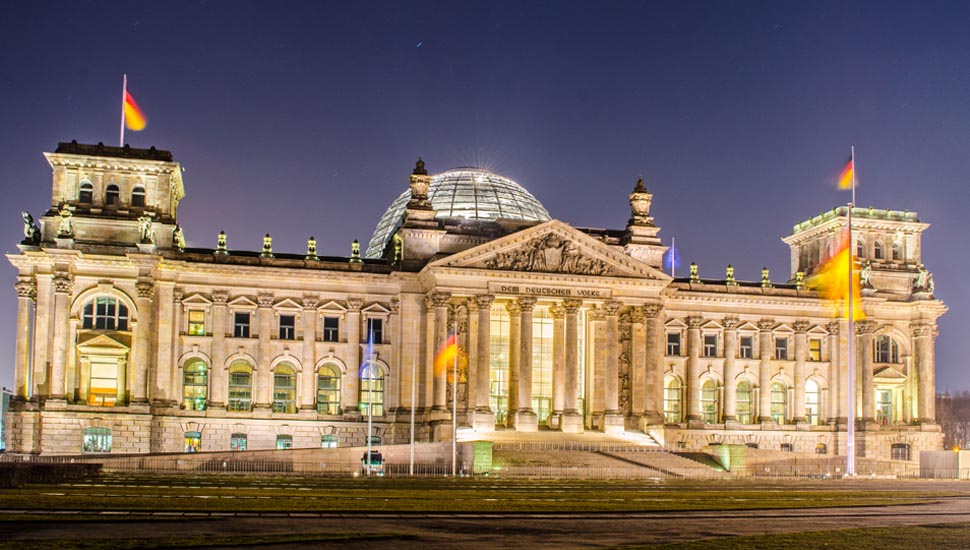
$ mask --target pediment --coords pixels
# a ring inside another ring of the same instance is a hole
[[[107,350],[113,350],[127,352],[130,348],[129,338],[119,335],[112,335],[108,333],[86,334],[81,333],[78,337],[78,343],[76,348],[81,354],[103,353]]]
[[[701,325],[701,330],[716,330],[724,328],[719,322],[715,320],[710,320]]]
[[[819,325],[815,325],[806,332],[811,335],[824,336],[830,334],[826,329]]]
[[[390,310],[379,303],[374,303],[362,308],[362,312],[373,315],[377,314],[380,315],[386,315],[390,314]]]
[[[182,304],[186,306],[209,306],[213,303],[207,298],[199,293],[195,293],[183,298],[181,301]]]
[[[885,380],[905,380],[907,376],[895,368],[890,366],[887,366],[877,370],[874,374],[874,378],[879,378]]]
[[[752,332],[758,332],[759,330],[757,326],[751,322],[745,321],[738,327],[737,331]]]
[[[228,302],[228,306],[235,308],[257,308],[258,304],[250,298],[246,296],[240,296]]]
[[[290,298],[286,298],[274,304],[274,308],[278,309],[287,310],[302,310],[303,308],[302,304],[298,303],[294,300]]]
[[[448,267],[473,268],[502,271],[531,272],[595,276],[630,277],[663,280],[671,280],[663,272],[636,260],[617,250],[557,220],[551,220],[431,263],[428,267]]]
[[[336,312],[343,313],[347,311],[347,308],[336,301],[330,300],[323,304],[318,307],[318,311],[325,312]]]
[[[672,318],[667,321],[664,326],[667,328],[683,329],[688,327],[682,320],[676,318]]]

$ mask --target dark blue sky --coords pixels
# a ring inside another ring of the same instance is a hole
[[[50,170],[40,152],[53,150],[59,141],[117,144],[122,72],[150,121],[146,130],[125,137],[134,146],[168,148],[185,167],[186,197],[178,214],[190,246],[213,247],[219,229],[227,230],[230,248],[260,249],[262,234],[272,233],[276,251],[303,252],[308,235],[316,235],[321,254],[348,255],[354,237],[366,244],[383,209],[404,189],[415,158],[422,154],[432,172],[463,165],[480,165],[517,180],[540,199],[553,216],[578,226],[623,228],[629,214],[626,196],[640,174],[654,194],[653,212],[665,243],[675,236],[684,262],[697,261],[702,276],[721,277],[728,262],[736,266],[738,279],[756,280],[765,264],[776,281],[788,279],[789,254],[781,239],[796,223],[850,199],[830,184],[856,145],[860,206],[914,210],[932,226],[924,235],[924,258],[950,311],[941,321],[937,353],[938,390],[970,389],[961,340],[970,326],[967,245],[970,196],[964,182],[970,172],[970,4],[926,2],[377,2],[200,2],[49,3],[6,2],[0,6],[0,164],[3,168],[0,232],[10,253],[22,236],[21,208],[39,215],[50,205]],[[12,266],[0,268],[0,384],[11,386],[16,295]]]

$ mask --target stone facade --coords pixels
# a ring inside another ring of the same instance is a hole
[[[934,409],[934,345],[937,319],[947,308],[934,298],[932,276],[922,264],[920,235],[928,227],[911,212],[853,209],[866,318],[850,328],[812,286],[846,225],[846,208],[837,208],[799,224],[784,241],[792,247],[792,271],[787,281],[736,281],[730,265],[722,278],[705,278],[694,265],[689,278],[673,279],[659,269],[665,249],[650,211],[653,197],[640,180],[628,198],[632,214],[624,230],[585,230],[545,216],[541,207],[510,217],[442,217],[434,208],[447,189],[419,163],[410,177],[400,219],[383,219],[366,258],[356,245],[350,258],[320,257],[312,239],[305,255],[274,253],[270,235],[258,251],[235,250],[221,233],[215,249],[187,248],[176,210],[185,193],[180,168],[169,152],[64,143],[47,156],[53,170],[52,203],[35,230],[30,217],[20,252],[7,257],[19,271],[15,393],[10,412],[9,449],[20,453],[67,454],[85,451],[132,453],[227,450],[244,439],[247,449],[363,445],[369,416],[382,443],[407,443],[413,414],[417,441],[450,440],[452,416],[483,440],[495,429],[623,432],[642,429],[671,449],[702,449],[714,444],[755,444],[762,448],[843,455],[847,422],[856,421],[858,456],[902,460],[942,445]],[[489,196],[536,200],[516,183],[488,173]],[[856,356],[855,410],[849,411],[849,340]],[[442,364],[438,352],[454,340],[458,351]],[[482,176],[466,170],[447,181]]]

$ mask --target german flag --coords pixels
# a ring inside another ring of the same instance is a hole
[[[134,131],[142,131],[146,126],[147,120],[133,97],[129,91],[125,88],[124,101],[124,112],[125,124],[128,129]]]
[[[435,358],[434,369],[435,375],[439,376],[443,373],[448,371],[453,365],[456,360],[458,353],[458,346],[457,335],[452,333],[437,351]]]
[[[842,238],[841,245],[835,252],[822,266],[810,286],[820,291],[831,304],[837,318],[848,318],[848,302],[851,291],[853,320],[861,320],[866,318],[862,305],[860,281],[860,271],[854,268],[855,257],[852,253],[847,233]],[[850,270],[853,278],[849,283]]]
[[[838,188],[841,190],[848,190],[852,189],[854,180],[854,161],[851,156],[841,173],[838,180]]]

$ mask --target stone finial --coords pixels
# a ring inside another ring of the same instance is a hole
[[[647,190],[643,182],[642,178],[639,178],[633,191],[628,197],[631,209],[631,218],[627,224],[631,226],[654,226],[653,219],[649,214],[652,201],[652,196]]]
[[[351,254],[350,263],[362,263],[361,255],[360,250],[360,243],[356,238],[352,243],[352,249]]]
[[[60,208],[58,213],[61,219],[60,218],[58,229],[58,238],[74,238],[74,229],[72,221],[73,211],[74,209],[66,203],[63,203]]]
[[[311,236],[307,242],[307,250],[305,258],[307,260],[318,260],[317,251],[317,245],[315,237]]]
[[[418,160],[416,162],[415,167],[412,173],[414,175],[428,175],[423,159],[419,156]]]
[[[695,262],[691,262],[690,267],[690,276],[689,281],[692,283],[699,283],[700,281],[698,273],[698,266]]]
[[[392,263],[396,265],[400,264],[403,259],[403,252],[404,244],[403,239],[399,233],[395,233],[392,238],[393,244],[393,252]]]
[[[734,269],[733,265],[729,264],[726,268],[725,277],[725,284],[729,286],[737,286],[737,284],[734,273]]]
[[[270,258],[274,257],[272,249],[272,236],[268,233],[263,237],[263,242],[262,251],[260,255],[261,258]]]
[[[215,252],[216,255],[228,255],[227,244],[227,237],[224,230],[219,232],[217,240],[217,248]]]
[[[770,281],[770,272],[767,267],[763,267],[761,274],[761,284],[762,288],[770,288],[773,286]]]
[[[804,290],[806,287],[804,278],[806,274],[802,271],[797,271],[795,279],[796,290]]]
[[[184,251],[186,244],[185,237],[180,225],[176,224],[173,230],[172,237],[172,242],[174,247],[180,251]]]

